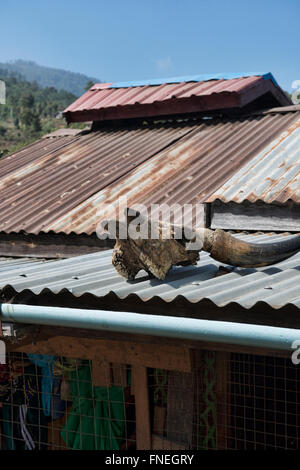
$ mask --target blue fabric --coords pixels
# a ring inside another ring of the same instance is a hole
[[[142,86],[149,85],[157,85],[174,83],[189,82],[194,82],[214,80],[224,79],[227,80],[231,79],[247,77],[252,76],[262,76],[265,80],[270,79],[274,84],[278,86],[277,82],[273,76],[270,72],[265,73],[259,72],[239,72],[235,73],[226,73],[204,74],[197,75],[191,76],[185,76],[153,79],[137,81],[123,82],[113,82],[109,88],[125,88]]]
[[[52,391],[54,380],[53,370],[54,356],[49,356],[41,354],[26,354],[31,362],[42,369],[42,379],[41,383],[42,387],[42,399],[43,409],[45,416],[50,416],[51,412],[51,405]]]

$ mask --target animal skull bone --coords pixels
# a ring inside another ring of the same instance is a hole
[[[143,270],[159,279],[163,280],[173,265],[195,265],[200,258],[199,252],[203,250],[210,253],[211,257],[220,262],[234,266],[245,267],[256,267],[265,266],[279,262],[291,256],[300,250],[300,235],[281,242],[256,244],[242,241],[222,230],[212,230],[205,228],[191,230],[186,227],[165,224],[144,217],[138,212],[128,208],[125,211],[126,221],[115,220],[106,222],[103,228],[107,232],[112,225],[116,228],[114,235],[116,241],[113,252],[112,263],[119,274],[129,280],[133,280],[139,271]],[[127,234],[126,238],[119,236],[122,231]]]

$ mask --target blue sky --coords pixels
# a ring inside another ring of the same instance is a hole
[[[283,89],[291,91],[292,80],[300,80],[299,48],[300,44],[300,0],[294,0],[159,0],[96,0],[92,2],[81,0],[15,0],[0,3],[0,62],[18,59],[33,60],[40,64],[74,71],[97,77],[103,81],[124,81],[215,72],[271,71]]]

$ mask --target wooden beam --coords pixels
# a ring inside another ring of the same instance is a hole
[[[113,248],[115,240],[100,240],[95,234],[89,235],[83,234],[77,235],[73,233],[69,235],[65,234],[47,233],[34,234],[8,233],[0,232],[0,256],[22,256],[38,258],[67,258],[101,251]]]
[[[39,341],[25,345],[12,344],[9,351],[18,351],[28,353],[44,354],[51,355],[94,360],[94,359],[121,364],[134,364],[154,368],[161,368],[167,370],[177,370],[190,373],[191,365],[189,350],[180,347],[159,345],[143,344],[131,342],[101,340],[97,339],[67,337],[59,337],[59,336]]]
[[[133,380],[134,386],[135,404],[136,414],[136,444],[137,450],[151,450],[151,435],[150,412],[149,402],[148,387],[147,368],[140,365],[135,365],[132,369]]]
[[[300,206],[290,201],[282,205],[269,204],[261,202],[251,203],[247,201],[240,203],[231,202],[223,203],[219,201],[214,201],[211,206],[211,228],[215,229],[219,228],[237,230],[242,230],[285,231],[300,232]]]
[[[92,378],[93,386],[105,387],[109,387],[112,385],[111,370],[110,365],[107,361],[103,361],[95,359],[92,362]]]
[[[177,352],[178,349],[187,351],[191,349],[198,350],[208,350],[230,352],[277,357],[281,357],[290,358],[291,351],[277,350],[247,346],[190,340],[167,338],[158,337],[147,335],[128,334],[103,331],[96,331],[92,330],[57,327],[40,326],[36,327],[32,327],[32,332],[28,326],[29,331],[25,338],[19,339],[16,343],[14,338],[4,337],[2,339],[6,344],[7,352],[12,352],[16,350],[27,352],[23,349],[29,347],[33,343],[35,343],[39,337],[39,343],[55,336],[71,338],[76,341],[80,338],[87,338],[95,340],[103,340],[111,342],[133,343],[141,345],[146,344],[150,345],[154,349],[164,346],[175,347]],[[181,369],[181,362],[179,362],[179,369],[170,368],[167,370],[180,370],[188,372],[188,370]],[[285,319],[284,314],[281,315]]]

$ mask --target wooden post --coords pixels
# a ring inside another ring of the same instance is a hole
[[[150,419],[149,396],[148,391],[147,368],[143,366],[138,365],[134,365],[132,368],[133,382],[135,399],[136,413],[136,442],[137,450],[151,450],[151,428]]]
[[[111,364],[112,374],[113,380],[112,381],[113,385],[122,387],[126,387],[127,385],[127,371],[126,364],[117,363],[113,363]]]

